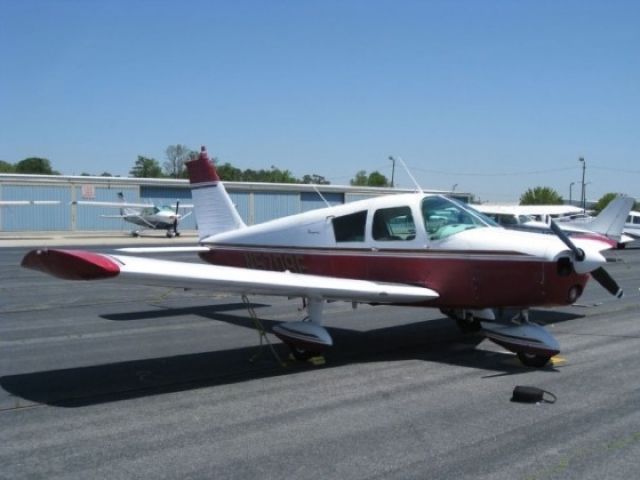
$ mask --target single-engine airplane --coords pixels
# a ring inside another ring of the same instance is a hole
[[[322,326],[324,302],[338,300],[356,303],[403,305],[438,308],[465,330],[481,331],[487,337],[516,354],[526,366],[542,367],[561,350],[557,341],[544,327],[528,321],[530,307],[567,305],[577,301],[591,277],[613,294],[620,297],[623,292],[602,266],[607,262],[601,252],[614,246],[610,239],[596,234],[569,237],[552,222],[553,235],[507,230],[460,202],[440,195],[417,193],[391,195],[315,210],[251,226],[243,223],[204,148],[197,159],[187,163],[201,246],[158,248],[152,251],[195,251],[210,265],[77,250],[35,249],[24,256],[21,265],[65,279],[118,281],[140,284],[206,289],[246,294],[266,294],[306,299],[306,320],[280,323],[272,332],[290,347],[295,357],[302,359],[332,346],[331,334]],[[519,312],[509,320],[495,314],[506,307]]]
[[[179,236],[178,223],[192,213],[191,211],[183,215],[178,211],[181,209],[192,209],[194,205],[186,204],[181,204],[179,200],[173,206],[165,205],[159,207],[151,204],[126,202],[123,193],[118,192],[118,202],[88,201],[75,201],[71,204],[81,205],[120,208],[120,215],[100,215],[105,218],[117,218],[141,227],[141,229],[135,229],[131,231],[131,235],[135,237],[140,235],[141,230],[150,229],[166,230],[166,236],[170,238],[175,236]]]

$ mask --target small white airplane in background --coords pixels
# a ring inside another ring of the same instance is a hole
[[[25,206],[46,205],[58,205],[61,201],[48,201],[26,200],[16,200],[12,201],[0,201],[0,207],[19,206]]]
[[[119,191],[118,196],[119,201],[115,202],[91,201],[75,201],[71,204],[81,205],[120,208],[120,215],[100,215],[104,218],[117,218],[144,228],[140,229],[135,229],[131,231],[131,236],[139,236],[141,231],[147,229],[151,229],[166,230],[166,236],[170,238],[175,236],[179,236],[178,225],[179,221],[189,216],[192,212],[190,211],[183,215],[178,211],[181,209],[193,209],[193,204],[181,204],[178,200],[175,205],[170,206],[166,205],[160,207],[151,204],[126,202],[123,193]]]
[[[581,209],[579,214],[571,214],[554,218],[558,226],[569,235],[595,233],[603,235],[616,242],[618,248],[623,248],[628,243],[635,239],[623,233],[626,219],[635,202],[632,197],[618,196],[609,203],[596,217],[584,216]],[[491,218],[504,227],[513,229],[539,231],[551,233],[549,222],[537,221],[531,216],[521,212],[527,211],[534,212],[550,211],[549,207],[557,206],[545,206],[542,210],[535,206],[493,206],[484,204],[472,206],[477,210]],[[564,206],[558,206],[557,211],[563,211]],[[546,213],[547,216],[556,214]]]
[[[582,208],[569,205],[506,205],[486,204],[472,205],[477,210],[483,213],[495,216],[497,221],[502,225],[518,223],[518,224],[533,220],[549,224],[551,220],[555,220],[570,215],[575,215],[584,213]]]
[[[636,211],[630,211],[625,224],[623,232],[635,239],[640,239],[640,212]]]
[[[95,280],[230,292],[245,296],[253,293],[306,299],[307,316],[303,321],[283,322],[273,328],[273,333],[292,349],[295,358],[304,358],[325,350],[333,344],[330,332],[322,326],[324,304],[329,301],[437,308],[456,321],[461,329],[477,331],[518,355],[523,364],[540,368],[561,350],[557,340],[545,328],[527,320],[530,307],[568,305],[577,301],[591,277],[617,298],[622,296],[622,290],[605,269],[606,259],[601,252],[615,245],[609,238],[593,233],[569,237],[551,221],[553,236],[504,229],[465,204],[443,196],[418,193],[383,196],[315,210],[251,226],[244,225],[203,146],[199,158],[187,163],[198,225],[200,246],[157,248],[150,251],[193,251],[211,265],[79,250],[36,249],[24,255],[22,266],[68,280]],[[503,318],[506,307],[517,312],[512,318]]]

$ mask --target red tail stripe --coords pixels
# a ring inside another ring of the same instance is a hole
[[[210,182],[218,182],[220,179],[215,168],[215,167],[209,158],[205,147],[203,146],[198,158],[192,161],[186,162],[186,166],[189,174],[190,183],[194,184]]]

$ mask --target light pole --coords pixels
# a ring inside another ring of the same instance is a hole
[[[570,184],[569,193],[570,191],[569,200],[569,204],[572,205],[572,188],[575,183],[576,182],[571,182]]]
[[[585,191],[584,196],[585,199],[583,207],[583,213],[586,214],[586,186],[592,183],[593,182],[585,182],[584,187]]]
[[[585,180],[586,162],[583,157],[580,157],[578,161],[582,163],[582,187],[581,200],[583,211],[584,214],[586,210],[585,184]]]
[[[456,191],[455,190],[458,185],[457,183],[453,185],[451,191],[452,193]]]
[[[392,156],[388,156],[389,160],[392,161],[392,171],[391,184],[391,188],[394,188],[394,181],[395,163],[396,161],[394,157]]]

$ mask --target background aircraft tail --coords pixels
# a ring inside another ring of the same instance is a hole
[[[589,229],[620,241],[622,233],[627,217],[635,202],[633,198],[620,196],[614,199],[608,204],[606,208],[601,211],[599,215],[592,220],[586,223],[585,227]]]
[[[135,210],[128,207],[124,207],[120,208],[120,216],[136,215],[138,212]],[[118,200],[119,202],[124,204],[126,201],[123,192],[118,192],[117,197],[118,195]]]
[[[203,146],[197,159],[185,163],[188,170],[196,219],[198,227],[199,239],[201,240],[215,234],[246,227],[218,175],[214,165],[209,159],[206,149]]]

